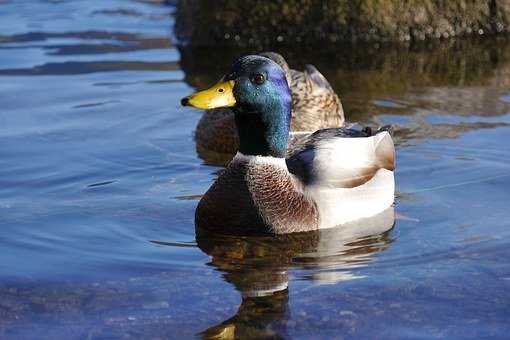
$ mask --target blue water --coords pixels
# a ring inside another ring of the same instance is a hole
[[[416,49],[341,48],[324,51],[301,51],[299,46],[284,48],[290,65],[299,68],[305,63],[316,63],[340,94],[348,120],[377,125],[394,124],[398,149],[396,219],[372,224],[365,222],[344,229],[278,238],[234,238],[195,234],[194,211],[201,194],[210,186],[221,166],[205,163],[195,149],[193,132],[202,112],[178,106],[180,98],[218,78],[239,51],[214,48],[193,49],[173,44],[172,31],[176,9],[172,4],[138,1],[25,1],[0,1],[0,313],[0,338],[4,339],[233,337],[246,338],[505,338],[510,331],[510,145],[510,44],[504,40]]]

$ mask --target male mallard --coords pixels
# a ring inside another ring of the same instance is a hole
[[[272,52],[266,52],[259,54],[271,59],[281,66],[285,72],[287,80],[291,88],[293,108],[292,112],[291,131],[313,131],[329,127],[341,127],[344,122],[344,114],[340,100],[324,76],[312,65],[306,65],[304,72],[290,69],[284,58],[279,54]],[[198,152],[202,154],[209,152],[233,155],[238,150],[239,140],[235,125],[233,111],[228,108],[206,110],[196,127],[195,136]]]
[[[291,120],[291,94],[284,71],[279,65],[266,57],[250,55],[240,58],[233,65],[230,72],[211,88],[182,99],[181,104],[203,109],[232,107],[240,143],[238,153],[199,202],[196,212],[196,225],[200,228],[226,233],[240,234],[255,233],[270,233],[279,234],[333,227],[343,223],[374,215],[391,206],[394,200],[394,165],[395,153],[392,138],[385,129],[372,133],[369,128],[361,131],[344,128],[318,130],[287,155],[287,149]]]

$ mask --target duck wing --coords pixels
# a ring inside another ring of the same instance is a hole
[[[393,142],[388,129],[384,128],[374,132],[370,129],[356,130],[344,128],[318,130],[289,152],[289,156],[286,160],[288,170],[296,177],[296,188],[315,203],[319,216],[319,228],[327,228],[337,226],[348,222],[375,215],[392,205],[394,201],[394,183],[395,153]]]
[[[333,128],[320,130],[312,134],[290,149],[286,161],[289,171],[296,176],[306,185],[313,185],[331,188],[353,188],[364,184],[372,179],[380,169],[395,170],[395,150],[389,127],[384,127],[374,132],[369,128],[358,130],[346,128]]]

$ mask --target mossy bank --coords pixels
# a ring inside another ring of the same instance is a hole
[[[178,2],[175,31],[179,41],[194,45],[205,45],[218,44],[247,47],[302,43],[311,44],[335,43],[339,41],[416,41],[432,39],[445,39],[457,36],[480,36],[508,33],[510,24],[510,0],[479,0],[475,1],[459,0],[411,0],[407,1],[389,0],[356,0],[352,1],[338,0],[321,1],[305,0],[272,1],[256,0],[252,1],[228,0],[211,1],[207,0],[187,0]]]

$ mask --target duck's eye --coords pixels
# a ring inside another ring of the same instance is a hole
[[[254,74],[251,79],[252,82],[259,85],[263,84],[265,82],[265,78],[264,75],[259,73],[260,74]]]

